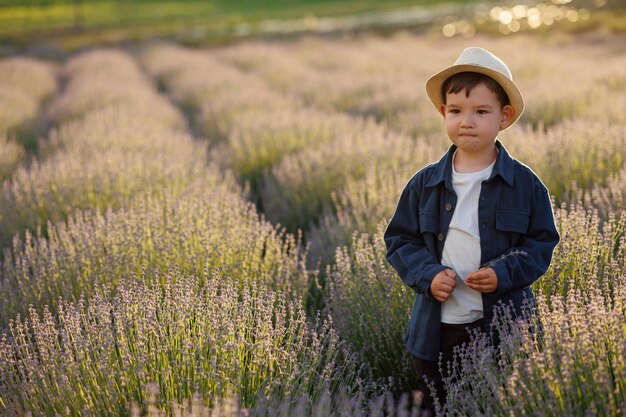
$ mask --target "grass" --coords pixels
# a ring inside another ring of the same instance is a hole
[[[285,0],[226,0],[202,1],[198,0],[170,1],[75,0],[35,0],[27,3],[8,0],[0,3],[0,40],[5,41],[6,50],[32,47],[57,57],[62,56],[63,51],[73,51],[97,44],[106,45],[156,38],[167,38],[194,45],[213,45],[262,36],[279,37],[287,33],[305,33],[317,30],[326,31],[320,18],[347,18],[349,22],[342,27],[330,30],[336,32],[364,29],[394,30],[394,25],[417,28],[435,27],[438,32],[445,23],[461,27],[458,32],[473,33],[478,30],[484,33],[500,34],[501,29],[498,22],[485,19],[484,6],[495,6],[497,2],[462,1],[458,0],[394,0],[382,2],[371,0],[299,0],[295,1]],[[579,1],[565,7],[576,9],[587,7],[593,9],[590,16],[573,24],[558,21],[553,25],[566,32],[577,33],[601,29],[622,34],[626,29],[626,16],[622,5],[610,1],[608,5]],[[404,21],[393,23],[385,21],[384,13],[419,7],[431,11],[431,16],[424,21],[422,15],[412,22]],[[542,24],[537,31],[545,34],[552,28]],[[353,18],[365,17],[355,28]],[[449,11],[454,7],[458,8],[455,14]],[[474,5],[479,5],[472,17]],[[523,21],[521,28],[528,28]]]
[[[34,38],[46,38],[48,43],[53,42],[65,50],[72,50],[88,45],[167,36],[192,42],[218,42],[239,37],[237,25],[243,25],[249,29],[265,20],[278,19],[296,19],[327,16],[342,16],[368,12],[380,12],[396,8],[413,7],[417,5],[430,6],[443,3],[439,0],[423,0],[419,1],[399,0],[380,2],[372,0],[345,0],[339,1],[317,0],[273,0],[269,1],[237,0],[233,1],[223,0],[206,1],[190,0],[180,2],[164,1],[157,2],[142,0],[132,2],[117,0],[95,1],[61,1],[49,2],[43,1],[29,2],[27,6],[10,0],[0,5],[0,37],[16,45],[29,45]]]
[[[177,2],[169,1],[150,1],[142,0],[131,2],[108,0],[94,1],[59,1],[50,3],[43,1],[31,2],[26,6],[17,2],[3,2],[0,7],[1,32],[8,33],[15,31],[63,28],[96,28],[102,26],[113,26],[135,24],[152,24],[166,21],[195,21],[204,20],[216,25],[253,22],[263,19],[276,18],[282,19],[300,17],[308,15],[325,16],[342,15],[375,10],[386,10],[401,7],[420,5],[424,6],[443,3],[439,0],[423,0],[419,1],[393,0],[382,3],[372,0],[344,0],[340,1],[318,0],[268,0],[262,1],[240,0],[221,0],[207,1],[189,0]]]

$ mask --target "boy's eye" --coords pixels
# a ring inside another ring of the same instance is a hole
[[[456,114],[460,113],[460,110],[456,109],[451,109],[450,108],[449,113]]]
[[[478,110],[478,112],[476,113],[483,115],[488,113],[488,111],[486,110]]]

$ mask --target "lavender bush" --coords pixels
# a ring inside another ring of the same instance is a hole
[[[255,114],[260,113],[266,115],[286,111],[295,105],[292,101],[267,87],[263,81],[254,75],[245,73],[217,58],[213,55],[170,44],[152,45],[141,52],[140,60],[148,72],[189,115],[192,123],[193,130],[204,136],[214,143],[228,138],[229,132],[242,114]]]
[[[446,384],[449,391],[446,406],[439,410],[438,415],[617,415],[624,407],[626,398],[622,394],[625,378],[624,311],[624,217],[616,218],[613,214],[605,224],[595,215],[578,207],[558,209],[556,214],[563,241],[557,249],[552,269],[534,286],[538,296],[537,322],[519,321],[503,309],[498,326],[503,339],[501,351],[495,351],[485,337],[476,337],[471,346],[459,351],[460,365],[454,369]],[[345,263],[347,248],[337,254],[337,267],[348,273],[332,273],[330,282],[329,307],[336,317],[342,317],[335,322],[341,336],[357,346],[356,351],[374,351],[370,361],[379,363],[374,369],[385,369],[380,362],[386,357],[396,359],[390,363],[400,367],[393,375],[401,375],[409,366],[398,364],[404,348],[399,345],[394,349],[378,338],[387,337],[387,341],[399,341],[403,330],[393,324],[405,321],[410,304],[408,297],[396,307],[387,298],[395,291],[380,288],[381,278],[386,276],[382,241],[372,246],[364,240],[353,242],[354,259]],[[399,313],[395,320],[384,320],[395,312]],[[353,265],[370,265],[366,270],[360,270]],[[389,270],[387,276],[397,281],[398,288],[403,288]],[[378,262],[372,255],[377,247],[379,251]],[[353,276],[345,265],[353,268]]]
[[[306,254],[294,236],[288,235],[260,218],[253,205],[245,202],[239,194],[231,190],[232,182],[217,173],[207,172],[205,178],[191,187],[182,195],[166,194],[161,198],[151,197],[137,200],[127,207],[104,213],[80,212],[70,217],[67,224],[49,225],[47,237],[27,233],[25,240],[15,237],[12,250],[5,250],[0,285],[0,298],[3,308],[0,312],[0,323],[5,324],[18,313],[25,314],[30,304],[39,307],[48,305],[53,313],[59,296],[67,300],[77,300],[82,294],[88,299],[92,291],[100,285],[107,285],[114,289],[117,284],[117,278],[139,272],[144,268],[167,268],[175,264],[188,273],[201,273],[205,267],[217,268],[234,279],[255,280],[258,285],[280,290],[292,296],[303,296],[308,280],[308,274],[304,261]]]
[[[626,125],[580,119],[553,126],[547,131],[533,130],[524,126],[517,126],[506,132],[505,144],[515,157],[524,162],[528,162],[542,179],[550,191],[557,198],[557,203],[574,201],[577,196],[575,190],[587,195],[594,187],[604,185],[610,177],[620,171],[626,158]],[[602,138],[597,140],[590,140],[590,138]]]
[[[285,156],[307,149],[316,149],[331,141],[343,132],[355,130],[356,124],[349,118],[339,115],[328,115],[312,109],[289,109],[277,114],[271,114],[261,112],[238,114],[237,123],[230,129],[226,149],[221,150],[221,154],[215,154],[216,159],[222,161],[244,179],[259,183],[263,173],[281,161]]]
[[[385,258],[386,248],[382,237],[385,224],[380,223],[376,235],[371,237],[367,235],[355,236],[351,245],[337,250],[336,263],[328,274],[328,310],[335,319],[336,328],[340,336],[349,342],[353,350],[359,354],[363,361],[372,367],[375,377],[382,379],[391,379],[396,389],[409,389],[414,378],[409,372],[411,368],[409,355],[406,351],[403,342],[406,325],[415,293],[400,280]]]
[[[0,114],[0,132],[14,134],[20,127],[38,117],[42,102],[53,94],[57,88],[56,69],[54,65],[40,60],[24,57],[13,57],[0,60],[0,106],[4,109]]]
[[[374,236],[381,221],[387,221],[392,215],[398,200],[401,191],[408,178],[415,172],[415,165],[425,164],[435,159],[438,152],[443,152],[444,148],[439,149],[434,146],[415,146],[410,153],[412,157],[395,167],[387,169],[370,169],[366,171],[364,177],[359,179],[348,177],[344,186],[331,193],[332,204],[324,210],[318,224],[314,224],[310,229],[307,235],[311,244],[311,261],[315,263],[321,261],[322,265],[329,264],[334,260],[335,249],[349,244],[354,233],[367,233]]]
[[[0,137],[0,182],[9,177],[24,158],[26,153],[24,147],[16,141],[5,137]]]
[[[48,117],[52,119],[57,126],[73,119],[80,118],[92,112],[104,109],[110,106],[124,106],[132,113],[137,112],[143,115],[150,115],[155,122],[159,122],[180,119],[178,112],[162,97],[158,94],[148,78],[141,71],[134,59],[128,54],[119,50],[111,49],[101,49],[83,53],[73,57],[67,63],[63,69],[62,74],[67,83],[63,93],[52,102],[48,111]]]
[[[420,410],[421,394],[417,392],[402,394],[398,400],[388,391],[374,386],[371,396],[362,391],[358,395],[350,394],[350,390],[344,387],[340,388],[336,394],[326,393],[313,400],[310,395],[303,395],[295,399],[259,398],[256,404],[251,408],[246,408],[238,396],[234,395],[227,398],[213,399],[212,406],[206,406],[201,395],[197,394],[181,403],[174,403],[166,409],[160,408],[157,403],[158,387],[154,383],[145,388],[147,401],[143,404],[143,410],[137,402],[132,405],[131,412],[132,417],[160,417],[168,415],[187,417],[242,417],[246,416],[265,417],[301,417],[308,416],[312,417],[343,416],[366,417],[382,416],[397,417],[419,417],[425,414]]]
[[[613,213],[620,213],[626,211],[626,165],[619,172],[608,177],[605,185],[598,184],[589,191],[575,187],[572,192],[575,196],[576,201],[580,201],[586,207],[590,209],[593,208],[597,210],[601,218],[606,219]]]
[[[266,174],[261,189],[261,201],[269,219],[293,229],[298,227],[305,228],[321,215],[325,206],[330,205],[332,192],[342,188],[350,178],[355,179],[363,178],[368,171],[383,170],[392,168],[420,153],[422,147],[406,137],[386,130],[382,127],[370,121],[364,121],[359,132],[342,135],[318,148],[307,149],[286,157]]]
[[[131,400],[142,403],[145,399],[143,388],[153,381],[159,389],[158,404],[164,406],[174,401],[180,402],[196,393],[220,399],[235,391],[244,406],[251,407],[259,395],[279,399],[308,395],[313,402],[341,382],[356,388],[358,384],[358,364],[343,347],[328,321],[320,321],[311,327],[298,301],[289,301],[280,293],[271,292],[252,283],[241,288],[227,277],[206,272],[201,278],[172,271],[162,277],[156,272],[121,280],[115,296],[105,289],[95,290],[89,303],[60,300],[57,315],[52,315],[46,308],[41,315],[33,310],[13,320],[0,338],[0,405],[4,415],[49,415],[60,414],[114,416],[125,414]]]
[[[432,129],[439,130],[437,113],[432,112],[423,94],[418,89],[408,88],[420,73],[426,76],[423,61],[418,65],[411,46],[404,48],[411,42],[397,42],[381,46],[379,40],[371,39],[360,43],[359,49],[336,41],[327,42],[321,39],[306,39],[295,43],[293,49],[287,50],[279,46],[258,42],[249,42],[229,47],[217,52],[222,59],[245,71],[259,75],[271,86],[284,94],[296,97],[308,106],[316,108],[331,114],[341,111],[351,115],[382,121],[402,132],[416,136]]]
[[[555,250],[551,267],[541,279],[535,283],[534,287],[549,295],[558,294],[564,297],[572,291],[580,291],[583,297],[587,296],[589,292],[594,293],[599,290],[608,297],[612,295],[615,274],[626,269],[626,216],[624,212],[616,213],[611,213],[605,221],[601,220],[595,210],[586,210],[579,206],[574,205],[569,208],[562,208],[556,211],[555,216],[558,229],[561,235],[561,241]],[[590,282],[599,284],[600,288],[595,288]]]
[[[612,296],[608,300],[604,292],[605,286],[592,276],[588,278],[585,290],[572,289],[565,295],[557,294],[549,296],[541,295],[537,298],[537,313],[530,322],[514,318],[507,309],[503,308],[498,323],[502,338],[501,348],[497,351],[489,344],[486,336],[476,336],[471,344],[458,350],[458,365],[451,369],[451,376],[444,381],[448,390],[447,404],[438,408],[437,415],[502,415],[548,416],[581,415],[614,416],[622,413],[626,406],[625,384],[626,378],[626,335],[625,278],[623,269],[611,275]]]
[[[0,145],[0,182],[8,177],[24,158],[25,150],[34,151],[37,145],[37,139],[44,129],[45,123],[45,117],[41,111],[47,101],[58,88],[57,69],[55,65],[38,59],[23,57],[13,57],[0,60],[0,113],[0,138],[7,137],[11,140]]]
[[[173,192],[182,191],[201,171],[204,165],[199,161],[195,162],[189,161],[199,154],[193,154],[193,148],[176,147],[175,153],[156,155],[148,160],[145,155],[134,153],[126,153],[118,149],[111,149],[105,159],[98,158],[89,160],[73,158],[63,153],[57,153],[40,164],[35,162],[28,167],[22,167],[15,171],[11,179],[3,183],[0,195],[0,224],[2,228],[0,242],[7,246],[14,234],[26,230],[35,231],[38,226],[47,228],[47,222],[65,221],[75,210],[104,210],[108,207],[117,208],[125,204],[143,194],[161,194],[168,191]],[[191,138],[178,134],[179,138],[186,141]]]

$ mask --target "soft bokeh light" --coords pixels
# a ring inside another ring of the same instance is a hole
[[[444,36],[449,37],[451,37],[455,35],[456,33],[456,29],[454,24],[450,23],[448,24],[446,24],[443,28],[443,32]]]
[[[566,16],[567,20],[573,23],[577,22],[579,19],[579,15],[577,11],[575,10],[569,10],[566,14]]]
[[[510,11],[506,10],[504,11],[502,11],[499,16],[499,19],[501,23],[506,25],[510,23],[513,19],[513,15]]]
[[[571,0],[551,0],[546,2],[519,4],[497,5],[490,8],[477,11],[471,19],[467,20],[449,21],[444,24],[441,30],[444,37],[453,37],[458,35],[467,36],[472,36],[477,32],[477,28],[494,27],[502,34],[507,35],[526,30],[532,30],[551,26],[558,22],[564,22],[571,25],[589,19],[592,11],[586,8],[580,8]],[[608,0],[593,0],[593,5],[597,8],[602,8],[608,4]]]

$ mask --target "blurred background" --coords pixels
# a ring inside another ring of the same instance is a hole
[[[482,31],[507,35],[527,31],[545,31],[555,28],[571,31],[587,31],[600,28],[614,32],[626,33],[625,0],[476,1],[468,0],[391,0],[387,1],[365,0],[184,0],[180,1],[156,0],[0,0],[0,56],[26,51],[42,53],[56,51],[70,51],[89,46],[152,39],[166,39],[191,45],[220,44],[236,40],[263,37],[276,38],[308,33],[323,34],[348,34],[365,30],[392,31],[399,28],[434,33],[447,37],[460,36],[471,37]]]

